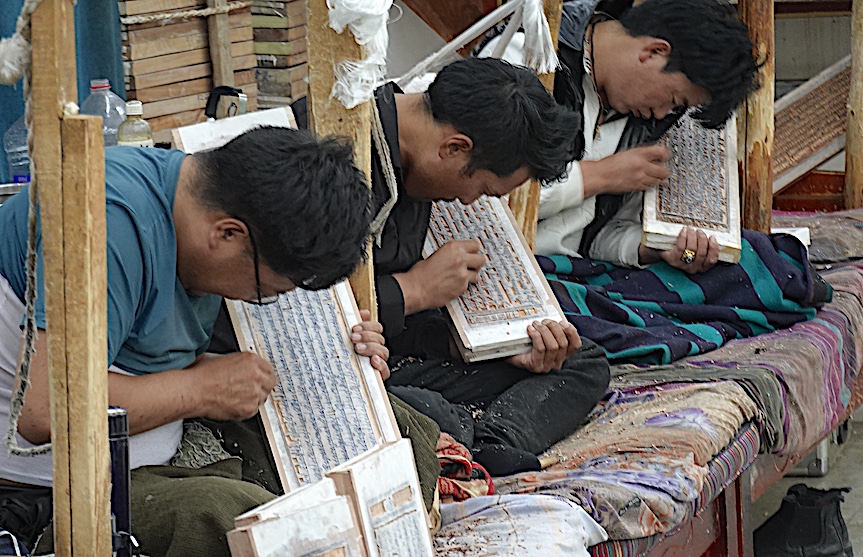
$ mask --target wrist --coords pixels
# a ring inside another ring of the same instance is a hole
[[[604,193],[609,193],[612,189],[606,174],[603,172],[604,164],[604,159],[602,160],[581,161],[579,162],[583,183],[583,195],[585,199]]]
[[[216,404],[214,396],[220,389],[208,386],[209,376],[200,369],[194,366],[177,371],[181,374],[181,382],[179,386],[179,393],[182,403],[182,409],[183,419],[188,419],[200,417],[206,417],[211,414],[211,410]]]
[[[659,262],[661,259],[659,250],[657,250],[648,247],[641,243],[638,248],[638,261],[640,265],[648,265]]]
[[[416,313],[425,309],[422,298],[422,289],[417,287],[416,283],[409,271],[408,272],[395,274],[393,276],[402,291],[402,296],[404,300],[404,312],[406,316]]]

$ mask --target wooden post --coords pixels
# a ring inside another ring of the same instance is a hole
[[[69,417],[68,462],[60,462],[55,448],[55,466],[69,466],[72,516],[72,544],[74,555],[110,555],[112,550],[109,506],[111,479],[108,441],[107,324],[105,170],[102,118],[90,116],[64,117],[62,124],[63,158],[63,220],[66,320],[66,394],[55,387],[52,398],[67,396],[66,405]]]
[[[31,23],[33,49],[32,88],[34,148],[33,167],[39,185],[48,343],[54,482],[54,538],[56,555],[64,557],[74,555],[106,556],[111,554],[107,430],[106,314],[105,305],[104,167],[102,144],[102,125],[98,118],[75,118],[63,123],[63,107],[67,101],[77,102],[73,0],[44,0],[33,14]]]
[[[742,223],[744,228],[765,232],[770,232],[772,201],[772,156],[774,132],[774,74],[775,70],[774,49],[774,0],[740,0],[738,7],[742,19],[747,24],[754,48],[756,61],[760,66],[761,89],[749,96],[745,103],[745,133],[743,138],[745,145],[742,180]]]
[[[371,144],[370,103],[366,102],[350,110],[346,109],[339,100],[331,97],[332,87],[335,81],[334,68],[342,60],[361,60],[365,55],[362,47],[356,43],[350,31],[346,29],[342,34],[337,34],[329,25],[327,0],[308,0],[308,19],[309,83],[308,102],[310,129],[320,136],[334,135],[345,136],[353,142],[355,163],[365,174],[371,187]],[[372,245],[370,241],[367,248],[367,264],[363,264],[355,271],[350,280],[359,307],[370,311],[374,320],[377,315],[377,307],[372,259]]]
[[[213,76],[213,86],[234,86],[233,61],[231,54],[231,47],[229,17],[228,13],[210,15],[207,19],[208,29],[209,47]],[[208,8],[221,8],[227,5],[227,0],[207,0]]]
[[[863,208],[863,43],[863,1],[852,2],[851,57],[851,77],[848,107],[846,142],[845,209]]]
[[[534,179],[529,181],[515,189],[509,196],[509,205],[531,249],[535,248],[540,199],[540,183]],[[558,39],[562,8],[562,0],[544,0],[544,11],[548,21],[555,50],[557,49]],[[554,78],[554,72],[539,75],[541,81],[549,92],[553,92]]]

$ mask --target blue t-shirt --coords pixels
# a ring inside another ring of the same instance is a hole
[[[192,296],[181,285],[176,272],[177,247],[172,213],[178,177],[185,153],[175,150],[112,147],[106,150],[106,175],[108,363],[134,374],[144,374],[186,367],[207,349],[222,298],[216,295]],[[0,271],[18,297],[23,301],[25,293],[28,193],[26,188],[0,207]],[[36,320],[40,329],[45,327],[44,294],[41,231],[37,230],[38,268],[38,295],[36,305]]]

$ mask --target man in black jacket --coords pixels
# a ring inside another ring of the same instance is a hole
[[[379,315],[391,354],[393,373],[386,383],[388,390],[438,422],[442,429],[473,450],[475,459],[496,476],[539,467],[536,455],[574,430],[603,395],[609,380],[608,364],[602,351],[588,340],[583,347],[576,329],[567,322],[536,322],[527,329],[534,343],[534,351],[504,360],[468,365],[452,352],[449,330],[438,308],[465,292],[485,262],[478,240],[452,241],[424,260],[421,253],[427,231],[432,200],[475,201],[480,195],[504,196],[531,177],[545,183],[561,179],[568,164],[580,155],[583,141],[572,130],[581,127],[581,114],[556,103],[533,73],[498,60],[466,59],[444,67],[425,93],[404,94],[391,82],[379,88],[374,96],[387,145],[374,147],[372,167],[373,211],[379,214],[396,192],[396,203],[383,213],[383,226],[373,252]],[[293,106],[299,124],[306,124],[305,102]],[[393,184],[388,184],[385,155],[391,160]]]

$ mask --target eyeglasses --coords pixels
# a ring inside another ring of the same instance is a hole
[[[245,220],[239,217],[233,217],[244,223],[248,231],[250,243],[252,247],[256,286],[257,300],[250,301],[248,302],[257,305],[266,305],[274,303],[279,299],[279,295],[265,296],[262,295],[260,278],[259,257],[255,240],[251,228]]]

